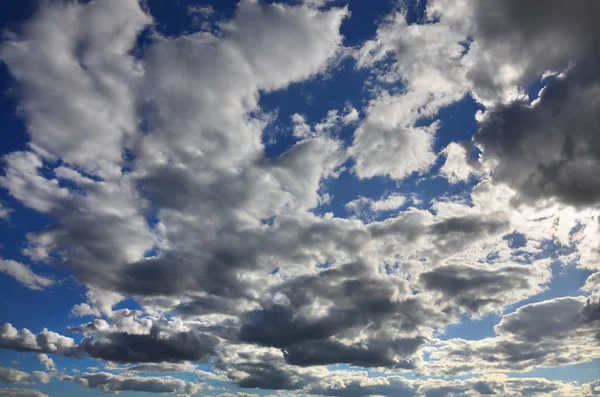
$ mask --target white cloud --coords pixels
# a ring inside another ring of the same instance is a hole
[[[15,278],[18,281],[28,288],[35,290],[42,290],[48,287],[53,286],[56,282],[52,279],[37,275],[30,270],[27,266],[15,261],[0,259],[0,272],[4,272]]]
[[[418,117],[417,109],[426,103],[426,95],[408,93],[401,96],[394,96],[383,93],[371,101],[365,112],[366,117],[355,132],[353,145],[349,149],[349,154],[354,158],[356,163],[354,169],[359,178],[369,178],[377,176],[388,176],[394,179],[403,179],[415,172],[420,173],[427,171],[436,158],[432,148],[434,135],[438,127],[435,123],[426,127],[413,127]]]
[[[14,388],[0,388],[0,395],[3,397],[11,397],[9,396],[16,397],[49,397],[48,395],[39,391],[34,389]]]
[[[345,204],[346,210],[353,213],[358,216],[367,215],[370,212],[378,213],[377,212],[397,210],[407,202],[407,198],[403,195],[397,194],[391,194],[378,200],[370,199],[361,196]]]
[[[454,142],[451,142],[441,153],[446,157],[445,161],[439,172],[441,176],[445,177],[450,183],[454,184],[458,182],[468,180],[470,176],[478,173],[476,163],[469,158],[471,154],[465,146]]]
[[[39,354],[38,354],[37,358],[44,367],[45,367],[47,371],[56,371],[56,366],[53,360],[47,354],[43,353]]]
[[[0,50],[0,58],[5,62],[20,85],[21,105],[27,117],[27,127],[33,144],[52,156],[57,156],[81,169],[107,177],[113,177],[119,173],[122,153],[121,146],[124,139],[137,130],[133,89],[141,77],[140,69],[129,54],[137,35],[152,19],[139,8],[138,0],[111,0],[93,3],[83,7],[75,3],[46,3],[24,27],[23,36],[14,36],[3,44]]]

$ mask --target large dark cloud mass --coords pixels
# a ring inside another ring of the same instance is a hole
[[[597,21],[600,16],[600,5],[592,1],[581,1],[570,4],[559,1],[546,2],[543,7],[515,1],[497,2],[476,2],[477,31],[485,44],[489,44],[492,53],[498,48],[502,48],[501,54],[520,63],[523,85],[531,83],[544,72],[565,70],[564,75],[549,78],[537,101],[531,105],[523,100],[494,107],[488,111],[475,140],[483,148],[485,158],[498,163],[494,170],[495,179],[509,183],[517,189],[527,198],[541,199],[554,197],[565,203],[579,206],[596,205],[599,199],[600,183],[594,170],[598,167],[600,151],[597,135],[600,125],[598,111],[598,98],[600,87],[599,65],[600,33]]]

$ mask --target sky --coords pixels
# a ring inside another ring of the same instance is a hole
[[[600,70],[600,1],[397,0],[178,1],[152,0],[3,0],[0,25],[0,397],[158,396],[185,397],[389,396],[393,397],[492,396],[600,396]]]

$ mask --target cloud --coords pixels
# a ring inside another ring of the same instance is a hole
[[[592,292],[600,292],[600,273],[596,272],[589,276],[583,288],[581,289]]]
[[[538,293],[542,290],[541,285],[550,281],[551,273],[546,266],[538,266],[534,265],[482,266],[452,265],[442,266],[421,274],[419,279],[427,290],[438,290],[441,294],[439,304],[444,305],[449,304],[449,307],[464,307],[472,313],[482,313],[501,310],[506,306],[525,299]]]
[[[25,286],[33,290],[42,290],[55,284],[54,280],[33,273],[27,266],[15,261],[0,259],[0,272],[4,272],[10,275]]]
[[[425,98],[417,95],[393,96],[384,93],[371,101],[366,111],[366,116],[354,134],[354,143],[349,149],[349,153],[355,160],[354,170],[359,178],[371,178],[377,176],[388,176],[393,179],[403,179],[415,172],[420,173],[427,171],[436,158],[432,148],[433,141],[438,125],[434,124],[426,127],[414,127],[417,116],[411,112],[423,104]]]
[[[139,82],[140,72],[133,58],[129,53],[139,32],[151,22],[151,18],[141,10],[137,0],[94,2],[84,6],[73,3],[46,3],[24,26],[23,33],[4,42],[0,50],[0,59],[7,64],[19,84],[21,104],[27,117],[27,128],[33,144],[49,157],[56,156],[83,170],[106,176],[118,173],[121,159],[121,141],[129,134],[137,130],[133,89]],[[57,98],[70,98],[66,101],[57,101]]]
[[[345,209],[350,212],[355,214],[357,216],[370,214],[372,211],[373,213],[397,210],[403,206],[407,202],[407,198],[403,195],[393,193],[378,200],[371,199],[361,196],[345,204]]]
[[[1,202],[0,205],[0,220],[5,220],[5,221],[9,219],[10,215],[13,210],[4,206]]]
[[[196,372],[196,366],[190,363],[176,363],[162,362],[160,363],[149,363],[139,364],[131,366],[124,368],[126,370],[132,372],[146,372],[150,373],[171,372]]]
[[[53,360],[47,354],[43,353],[37,355],[37,358],[44,367],[49,371],[56,371],[56,366]]]
[[[232,14],[204,31],[163,37],[152,27],[152,18],[136,0],[40,4],[40,10],[0,46],[0,56],[13,75],[31,143],[25,149],[5,155],[0,185],[18,202],[55,220],[47,227],[27,234],[24,254],[32,260],[66,268],[87,288],[86,301],[72,307],[73,316],[94,316],[67,329],[83,336],[80,342],[45,329],[37,334],[5,324],[0,329],[0,348],[35,353],[49,372],[57,369],[46,353],[105,361],[105,371],[61,377],[104,392],[139,391],[194,395],[209,388],[167,376],[139,376],[182,371],[215,381],[230,381],[239,387],[300,391],[313,395],[353,396],[376,395],[402,396],[574,394],[582,390],[573,384],[491,374],[586,362],[597,357],[599,309],[595,274],[583,286],[592,296],[559,298],[517,307],[547,287],[553,265],[573,263],[595,270],[599,245],[595,174],[597,150],[592,131],[598,130],[594,101],[598,83],[594,54],[597,44],[595,5],[556,6],[560,11],[521,6],[524,14],[515,13],[516,1],[429,0],[424,24],[408,24],[406,12],[396,10],[381,23],[374,38],[353,49],[343,48],[342,24],[349,10],[306,1],[290,5],[242,0]],[[275,156],[265,149],[265,132],[276,116],[261,109],[261,96],[325,74],[348,53],[370,74],[363,109],[337,106],[314,124],[297,112],[292,115],[290,144]],[[416,181],[422,202],[389,189],[379,198],[348,185],[346,209],[356,217],[343,219],[328,211],[330,181],[346,172],[363,186],[384,181],[386,188],[412,176],[445,177],[452,186],[439,195],[436,186]],[[451,143],[437,154],[438,111],[470,94],[485,107],[474,142]],[[446,326],[491,312],[505,313],[491,338],[439,340]],[[0,267],[33,290],[54,284],[17,262],[1,261]],[[565,73],[548,75],[539,99],[529,104],[522,90],[550,69]],[[3,377],[25,383],[49,381],[49,374],[5,369]],[[331,369],[338,364],[434,377],[373,376],[364,371]],[[122,309],[129,297],[141,305],[137,310]],[[212,363],[214,372],[197,370],[196,363]],[[189,9],[189,13],[212,14],[211,9]],[[483,151],[480,161],[472,158],[475,147]],[[341,135],[354,128],[352,139]],[[480,375],[453,379],[454,375]]]
[[[72,350],[75,344],[73,338],[68,338],[46,329],[36,335],[27,329],[18,330],[9,323],[5,323],[0,329],[0,348],[6,348],[24,352],[31,351],[36,351],[48,353],[56,353],[69,354]]]
[[[356,162],[354,168],[359,178],[370,178],[377,176],[388,176],[393,179],[401,180],[414,173],[425,173],[431,168],[437,157],[433,150],[433,143],[440,124],[434,121],[426,121],[436,115],[440,109],[460,99],[468,92],[469,88],[465,75],[466,67],[463,61],[464,47],[462,43],[466,37],[463,32],[441,23],[421,24],[408,24],[405,11],[391,13],[379,26],[375,38],[367,41],[353,54],[359,68],[374,67],[376,80],[384,84],[395,83],[404,86],[399,93],[391,93],[382,89],[376,89],[375,98],[371,100],[365,112],[367,116],[355,132],[353,145],[349,150]]]
[[[38,383],[46,384],[50,382],[50,377],[47,373],[40,371],[34,371],[30,373],[17,370],[12,368],[0,367],[0,378],[3,382],[11,384],[19,384],[28,385]]]
[[[416,359],[415,353],[426,339],[418,330],[444,321],[444,314],[432,309],[427,309],[425,303],[410,295],[407,282],[401,278],[378,275],[362,263],[354,263],[325,270],[313,276],[304,276],[289,281],[272,292],[273,300],[264,302],[262,310],[251,312],[246,315],[240,331],[240,337],[242,341],[281,348],[287,363],[304,366],[343,363],[361,366],[383,366],[412,368]],[[403,333],[403,337],[394,336],[394,331]]]
[[[495,181],[508,183],[520,192],[523,200],[556,199],[563,203],[581,207],[596,205],[600,195],[599,183],[593,171],[598,161],[597,145],[593,132],[600,126],[593,100],[600,86],[600,77],[593,74],[590,65],[586,63],[569,69],[566,76],[550,79],[540,96],[539,101],[532,105],[521,102],[515,102],[492,109],[487,112],[475,139],[483,151],[483,160],[493,164]]]
[[[532,5],[524,5],[515,0],[511,0],[500,4],[492,1],[478,2],[467,2],[473,9],[474,36],[480,44],[481,53],[476,53],[473,59],[474,65],[469,73],[471,78],[477,85],[479,90],[489,92],[499,88],[499,83],[503,80],[526,87],[545,72],[563,70],[570,62],[577,62],[587,57],[594,48],[598,48],[598,27],[594,20],[600,13],[600,9],[597,4],[584,2],[570,7],[559,1],[553,1],[545,7],[539,7]]]
[[[477,175],[480,171],[480,164],[470,158],[471,153],[473,149],[468,143],[460,143],[452,142],[441,152],[447,158],[439,171],[439,174],[447,179],[450,183],[454,184],[462,181],[466,181],[473,175]]]
[[[31,384],[35,383],[33,376],[29,373],[21,371],[11,368],[0,367],[0,379],[5,382],[12,384]]]
[[[0,395],[4,397],[11,397],[9,396],[18,397],[49,397],[48,395],[37,390],[32,389],[16,388],[0,388]]]
[[[431,354],[431,370],[450,374],[468,371],[527,371],[537,367],[553,367],[590,361],[598,357],[597,338],[599,315],[599,301],[597,296],[587,297],[572,297],[558,298],[522,306],[514,312],[503,316],[499,324],[495,326],[496,336],[476,341],[471,341],[460,339],[452,339],[445,342]]]
[[[92,357],[117,362],[143,362],[182,361],[188,360],[197,361],[206,360],[213,352],[218,340],[212,336],[194,332],[178,332],[163,336],[158,334],[158,329],[147,335],[133,335],[125,333],[111,333],[84,338],[79,346],[80,350]]]
[[[261,135],[267,118],[258,109],[258,91],[282,89],[291,83],[310,78],[326,69],[341,49],[340,23],[347,14],[347,9],[317,10],[307,6],[263,5],[253,1],[241,1],[232,19],[222,24],[220,37],[203,32],[174,38],[154,36],[142,59],[134,60],[129,54],[138,32],[151,21],[135,1],[113,2],[102,5],[91,4],[45,5],[33,20],[27,22],[21,37],[14,36],[4,46],[3,57],[21,86],[31,88],[22,92],[28,119],[33,151],[8,154],[6,173],[0,184],[23,203],[60,221],[42,231],[30,234],[27,254],[33,258],[69,268],[81,281],[98,290],[150,296],[183,294],[200,289],[217,296],[253,288],[239,284],[257,270],[259,258],[245,257],[248,246],[230,254],[230,246],[242,240],[257,247],[267,244],[269,236],[251,236],[262,221],[283,212],[304,211],[320,204],[319,185],[346,158],[338,141],[323,136],[302,140],[277,159],[264,159]],[[53,49],[44,62],[53,62],[54,56],[65,58],[71,69],[57,70],[61,78],[46,82],[50,75],[37,73],[43,51],[23,51],[25,47]],[[49,117],[39,114],[51,97],[69,97],[68,104]],[[112,103],[104,109],[112,118],[104,121],[105,112],[80,113],[73,103],[90,103],[89,109],[102,100]],[[94,19],[93,23],[62,31],[55,28],[72,20]],[[65,162],[44,177],[39,173],[51,160],[53,154]],[[204,219],[215,227],[205,228],[184,221],[183,213]],[[150,226],[146,218],[153,207],[160,222]],[[97,314],[93,307],[78,306],[75,310],[81,314]],[[142,117],[148,133],[140,134],[134,121]],[[99,80],[99,92],[90,91],[94,78]],[[127,29],[117,30],[122,20],[128,20]],[[112,131],[104,133],[95,129],[99,124]],[[166,269],[178,278],[160,276]],[[62,137],[45,142],[59,130]],[[120,17],[101,22],[112,13]],[[151,258],[145,254],[153,250],[159,253]],[[84,149],[73,143],[87,141]],[[34,121],[43,116],[47,124]],[[242,267],[247,277],[238,277]],[[207,283],[207,274],[217,274]],[[131,158],[124,159],[123,152],[129,152]],[[85,161],[94,156],[95,165]],[[72,75],[74,82],[62,82]],[[39,86],[47,87],[39,96]]]
[[[119,375],[103,372],[96,373],[86,373],[65,379],[74,381],[82,386],[94,389],[99,389],[108,393],[117,393],[121,391],[132,391],[156,393],[174,393],[183,390],[186,381],[168,376],[166,377],[143,377],[127,374],[123,375]]]

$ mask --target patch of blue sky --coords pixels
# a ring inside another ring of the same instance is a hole
[[[261,93],[259,105],[264,112],[277,114],[277,119],[267,126],[263,134],[263,140],[265,144],[265,155],[269,158],[275,157],[281,154],[291,147],[297,140],[293,135],[293,126],[291,118],[292,114],[299,114],[303,116],[308,124],[312,126],[325,118],[329,110],[337,110],[341,115],[348,104],[360,111],[365,106],[370,94],[364,90],[364,83],[371,73],[367,69],[357,70],[353,58],[345,58],[326,75],[316,76],[308,81],[292,84],[284,90]],[[353,128],[346,128],[341,131],[339,136],[347,146],[351,144]]]
[[[41,291],[29,290],[13,278],[4,273],[0,274],[0,288],[2,298],[0,302],[0,316],[2,323],[9,322],[17,329],[26,328],[35,333],[40,332],[44,328],[60,333],[64,332],[69,325],[74,325],[78,322],[76,318],[70,317],[71,310],[74,305],[85,301],[85,288],[74,283],[70,277],[61,279],[65,274],[66,270],[52,269],[52,276],[59,282],[54,287]],[[41,275],[45,275],[44,269],[40,267],[31,268]]]
[[[551,264],[552,275],[551,281],[545,290],[536,295],[518,303],[505,308],[505,313],[510,313],[525,305],[557,298],[569,296],[577,296],[582,295],[580,288],[584,285],[586,280],[592,272],[588,270],[577,268],[575,264],[563,265],[559,262],[555,262]]]
[[[464,314],[460,317],[460,322],[448,325],[445,328],[443,334],[440,335],[440,339],[445,340],[456,338],[460,338],[468,340],[479,340],[495,336],[494,326],[499,322],[500,318],[499,314],[490,313],[478,318],[474,318]]]
[[[416,122],[416,126],[428,125],[437,120],[441,123],[436,135],[433,149],[438,152],[452,142],[470,141],[478,126],[475,116],[476,112],[483,109],[482,104],[477,103],[470,94],[466,94],[463,98],[445,107],[441,108],[437,114],[429,118],[423,118]]]
[[[162,0],[147,0],[147,5],[149,10],[155,21],[154,29],[162,35],[170,37],[193,33],[199,30],[204,30],[198,22],[198,17],[212,21],[222,19],[226,20],[231,18],[234,14],[238,1],[236,0],[205,0],[201,1],[193,0],[182,0],[175,2],[166,2]],[[215,12],[210,15],[200,12],[200,8],[208,9],[207,6]]]

